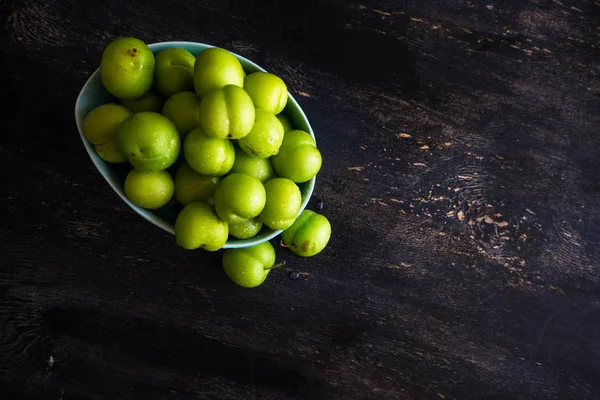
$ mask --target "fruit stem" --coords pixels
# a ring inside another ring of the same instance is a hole
[[[268,268],[264,268],[265,270],[269,270],[273,269],[278,268],[285,265],[286,263],[286,262],[284,259],[281,263],[273,265],[273,266]]]
[[[291,246],[289,246],[285,244],[284,244],[282,240],[280,240],[280,246],[285,248],[289,248]]]

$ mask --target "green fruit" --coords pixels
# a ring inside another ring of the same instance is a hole
[[[132,114],[129,110],[122,106],[113,103],[109,103],[96,107],[87,114],[83,122],[82,130],[84,135],[91,144],[100,144],[108,142],[114,139],[123,121]]]
[[[247,76],[244,81],[244,89],[250,96],[256,108],[261,108],[273,114],[278,114],[284,109],[287,102],[288,96],[287,88],[283,80],[273,74],[264,72],[255,72]]]
[[[186,205],[192,202],[202,200],[212,204],[215,190],[221,178],[209,176],[199,174],[192,169],[187,163],[183,162],[179,167],[175,175],[175,199],[182,205]]]
[[[196,59],[194,67],[194,87],[197,94],[201,97],[212,90],[221,88],[230,84],[243,87],[245,73],[240,63],[235,56],[225,49],[219,48],[211,48],[201,52]]]
[[[255,121],[251,131],[248,135],[238,140],[238,143],[241,149],[251,156],[259,158],[267,158],[278,153],[280,147],[283,140],[284,133],[282,124],[273,114],[261,109],[256,109],[255,116]]]
[[[258,216],[265,206],[266,196],[265,190],[263,184],[256,178],[249,175],[239,173],[235,173],[224,178],[216,188],[214,200],[216,212],[223,221],[230,223],[239,223]]]
[[[193,170],[200,174],[212,176],[221,176],[227,173],[231,168],[234,162],[235,154],[233,145],[229,140],[225,139],[211,138],[206,135],[201,128],[196,128],[187,135],[184,142],[184,154],[187,162]]]
[[[283,230],[288,228],[293,224],[297,217],[301,206],[302,200],[301,194],[297,184],[286,178],[274,178],[264,184],[266,195],[266,202],[262,212],[259,216],[262,222],[270,228],[274,230]]]
[[[127,157],[120,151],[118,147],[116,138],[114,138],[108,142],[98,144],[94,146],[96,151],[100,158],[107,162],[112,163],[122,163],[127,161]]]
[[[165,171],[143,172],[134,169],[129,172],[126,178],[124,186],[124,190],[126,195],[132,202],[141,207],[149,209],[157,209],[167,204],[172,197],[174,192],[174,183],[169,173]]]
[[[179,92],[193,90],[194,63],[196,59],[191,53],[184,49],[180,48],[168,48],[159,52],[156,56],[156,64],[154,73],[155,87],[161,95],[168,97]]]
[[[304,210],[291,227],[285,230],[282,235],[282,240],[283,244],[290,248],[291,251],[301,256],[308,257],[313,256],[319,253],[325,248],[329,241],[331,234],[331,226],[326,217],[309,210]]]
[[[174,228],[177,242],[180,246],[186,249],[193,249],[202,248],[209,251],[216,251],[222,248],[226,243],[228,236],[228,224],[221,220],[215,212],[212,206],[205,202],[201,201],[197,201],[186,205],[177,217]]]
[[[280,113],[275,116],[278,118],[282,125],[284,129],[284,133],[286,133],[291,130],[293,129],[289,120],[285,115]]]
[[[183,139],[191,130],[192,130],[200,126],[200,100],[195,93],[188,91],[182,91],[171,96],[165,103],[162,110],[163,115],[173,122]]]
[[[255,113],[254,106],[251,99],[243,89],[234,85],[227,85],[222,88],[214,90],[206,94],[202,99],[200,106],[200,122],[203,129],[206,134],[211,137],[237,139],[244,137],[250,132],[254,123]]]
[[[229,173],[242,173],[253,176],[258,179],[263,183],[275,177],[275,172],[273,167],[269,158],[257,158],[249,155],[236,146],[235,151],[235,158],[234,163]]]
[[[134,167],[140,171],[159,171],[168,168],[177,160],[181,144],[179,134],[176,128],[170,120],[160,114],[151,112],[143,112],[134,114],[128,118],[122,123],[117,136],[119,149],[126,155],[129,161]]]
[[[160,112],[163,104],[163,100],[159,95],[152,91],[149,91],[140,98],[132,99],[125,99],[121,100],[121,104],[132,112],[135,113],[147,111],[152,112]]]
[[[255,236],[259,233],[263,225],[262,221],[258,217],[254,217],[256,218],[249,219],[243,222],[237,223],[229,223],[229,234],[234,237],[241,240],[249,239]]]
[[[316,176],[320,169],[322,164],[322,158],[320,153],[315,144],[314,140],[311,135],[306,132],[298,130],[293,130],[286,133],[278,154],[271,157],[272,164],[276,172],[279,176],[287,178],[296,183],[306,182]]]
[[[247,288],[252,288],[261,285],[265,280],[270,271],[274,268],[275,258],[275,252],[273,247],[270,242],[265,242],[255,246],[245,248],[229,249],[224,252],[222,261],[225,272],[232,281],[240,286]]]
[[[123,37],[111,42],[105,49],[102,55],[100,67],[100,75],[102,83],[109,93],[120,99],[134,99],[143,96],[152,87],[155,62],[154,55],[148,46],[138,39],[129,37]]]

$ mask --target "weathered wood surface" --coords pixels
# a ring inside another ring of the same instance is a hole
[[[0,4],[3,27],[0,45],[0,173],[0,399],[594,399],[600,397],[600,2],[588,0],[520,1],[216,1],[146,1],[5,0]],[[231,284],[220,269],[220,255],[179,250],[172,238],[130,211],[107,186],[88,159],[76,130],[72,109],[79,90],[98,64],[102,50],[113,38],[132,34],[147,42],[189,40],[219,45],[249,58],[283,77],[309,116],[325,160],[315,193],[335,231],[327,251],[312,259],[300,259],[278,248],[289,269],[275,271],[260,289],[244,290]],[[291,280],[289,272],[301,272],[302,279]]]

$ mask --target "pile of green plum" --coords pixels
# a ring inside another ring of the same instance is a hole
[[[176,240],[182,248],[216,251],[224,246],[228,238],[251,239],[265,227],[283,231],[282,244],[298,255],[309,257],[325,249],[331,235],[331,225],[324,216],[309,210],[300,211],[302,199],[298,185],[314,178],[322,166],[322,158],[313,138],[308,132],[294,129],[283,112],[288,100],[287,86],[277,75],[264,72],[246,73],[237,58],[227,50],[215,47],[204,50],[195,56],[183,48],[166,48],[155,55],[145,43],[136,38],[124,37],[111,42],[102,53],[100,72],[102,84],[117,100],[97,107],[89,112],[83,122],[83,133],[102,159],[110,163],[129,163],[132,168],[125,178],[124,191],[130,201],[145,209],[159,209],[177,203],[181,207],[174,225]],[[239,285],[249,288],[260,285],[275,265],[275,251],[268,241],[252,247],[225,250],[222,264],[228,276]]]

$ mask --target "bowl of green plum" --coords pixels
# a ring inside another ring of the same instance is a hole
[[[126,205],[152,224],[174,235],[177,243],[183,248],[216,251],[220,249],[247,248],[269,241],[299,222],[312,195],[317,173],[321,170],[322,159],[308,118],[281,78],[247,59],[228,50],[202,43],[181,41],[146,44],[137,38],[123,37],[108,43],[103,52],[99,68],[91,75],[81,90],[75,104],[75,119],[81,139],[95,167]],[[289,238],[300,235],[296,225]]]

